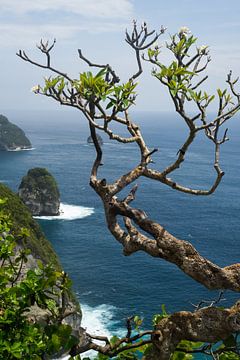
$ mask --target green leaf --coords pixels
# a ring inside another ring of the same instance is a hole
[[[61,344],[61,342],[59,336],[55,334],[53,334],[51,339],[54,350],[56,351],[60,348]]]
[[[216,95],[212,95],[209,99],[208,101],[209,103],[214,100],[215,96]]]
[[[101,69],[96,75],[95,78],[99,78],[100,76],[100,78],[104,76],[102,75],[105,75],[107,71],[106,72],[106,68],[103,68],[105,69]]]
[[[222,93],[221,89],[220,90],[218,87],[217,92],[220,99],[222,97]]]

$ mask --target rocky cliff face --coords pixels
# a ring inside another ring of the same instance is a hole
[[[15,194],[6,186],[0,183],[0,198],[6,198],[7,202],[2,205],[4,212],[10,216],[13,226],[14,232],[19,233],[21,228],[26,228],[29,232],[29,238],[23,243],[19,240],[19,245],[30,249],[32,255],[35,259],[39,258],[45,263],[51,262],[57,269],[61,269],[59,261],[50,243],[46,239],[40,227],[36,221],[32,217],[31,213],[26,206],[25,207],[20,198]]]
[[[18,192],[19,196],[34,216],[54,216],[59,215],[60,201],[60,196],[57,184],[54,178],[46,169],[42,168],[35,168],[29,170],[26,176],[24,176],[20,185]]]
[[[22,129],[21,129],[17,126],[16,125],[11,123],[5,116],[1,115],[0,116],[0,151],[10,151],[28,149],[32,148],[32,146],[29,140],[26,136]]]
[[[18,236],[17,249],[26,248],[31,250],[31,252],[28,256],[27,262],[23,265],[22,272],[24,273],[29,269],[34,269],[37,265],[37,260],[40,259],[45,264],[51,263],[55,269],[61,272],[63,270],[58,258],[51,245],[43,233],[38,223],[33,219],[30,211],[23,203],[20,198],[4,185],[0,183],[0,199],[8,199],[1,207],[5,214],[9,215],[12,225],[12,230],[14,234],[18,234],[21,228],[27,229],[29,236],[23,239]],[[67,298],[67,308],[75,313],[66,318],[66,323],[70,324],[74,329],[78,329],[81,322],[81,312],[80,307],[75,298],[75,296],[72,291]],[[29,312],[29,316],[31,316],[42,319],[47,315],[47,312],[40,309],[39,307],[33,306]]]

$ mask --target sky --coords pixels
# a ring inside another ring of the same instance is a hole
[[[162,25],[167,28],[166,32],[159,40],[159,45],[164,45],[170,34],[177,32],[181,26],[187,26],[198,39],[198,45],[209,45],[212,59],[208,68],[209,78],[205,88],[212,93],[218,87],[226,87],[226,75],[231,69],[236,76],[240,74],[240,0],[234,0],[180,0],[147,0],[18,0],[0,0],[0,44],[1,48],[0,61],[1,81],[0,94],[1,104],[0,113],[10,110],[52,110],[59,109],[59,104],[50,99],[31,93],[30,89],[35,85],[43,83],[43,78],[49,74],[43,70],[26,63],[16,56],[16,52],[23,48],[30,57],[44,63],[45,60],[35,45],[42,39],[51,41],[56,37],[56,44],[52,54],[53,65],[74,78],[78,77],[80,72],[85,71],[86,67],[79,58],[77,49],[81,48],[84,54],[94,62],[111,64],[124,82],[137,70],[134,53],[124,40],[126,27],[131,30],[133,18],[140,24],[145,20],[150,28],[158,31]],[[148,64],[144,64],[144,73],[139,82],[136,110],[171,111],[173,107],[165,90],[156,79],[151,76],[151,68]],[[168,61],[168,55],[163,51],[161,61]]]

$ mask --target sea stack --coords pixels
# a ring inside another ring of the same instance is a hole
[[[53,176],[49,173],[47,169],[43,168],[34,168],[29,170],[26,176],[24,176],[19,187],[18,194],[21,199],[30,210],[33,216],[55,216],[59,215],[60,201],[60,195],[57,183]]]
[[[100,145],[103,145],[103,141],[100,135],[99,134],[95,135],[97,136],[98,141]],[[89,144],[93,144],[93,140],[91,136],[89,136],[87,140],[88,145]]]
[[[21,129],[16,125],[10,122],[5,116],[1,115],[0,116],[0,151],[13,151],[31,149],[32,147],[31,143],[27,137],[26,136],[23,130]]]

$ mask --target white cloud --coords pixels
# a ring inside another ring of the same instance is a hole
[[[133,6],[130,0],[66,0],[37,0],[33,1],[29,0],[0,0],[0,4],[1,12],[6,11],[15,14],[27,14],[33,12],[50,11],[71,12],[75,14],[87,17],[108,18],[108,19],[125,18],[131,16],[133,11]]]
[[[58,41],[67,40],[72,40],[76,38],[81,32],[97,33],[125,31],[124,30],[127,24],[123,23],[104,22],[96,22],[86,21],[79,24],[79,25],[75,24],[71,25],[48,24],[34,25],[29,24],[25,25],[19,24],[0,24],[0,46],[5,47],[14,47],[16,48],[24,46],[31,46],[41,39],[52,39],[57,38]]]
[[[132,17],[133,9],[132,0],[37,0],[33,1],[29,0],[0,0],[0,13],[2,20],[0,24],[0,45],[5,47],[20,46],[23,40],[25,45],[31,44],[40,38],[74,39],[79,33],[84,31],[92,33],[108,32],[123,31],[129,23]]]
[[[35,26],[27,25],[25,26],[8,24],[0,25],[0,46],[15,46],[32,45],[42,38],[47,39],[52,39],[56,37],[56,36],[62,39],[67,39],[73,36],[78,29],[73,26],[54,26],[50,25],[44,26]]]

